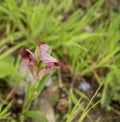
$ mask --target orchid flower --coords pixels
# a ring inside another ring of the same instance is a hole
[[[58,62],[56,58],[55,58],[50,55],[51,49],[47,44],[43,44],[39,39],[35,39],[35,41],[36,41],[38,45],[35,50],[34,53],[27,49],[20,51],[20,55],[21,55],[25,63],[32,74],[32,75],[35,80],[36,76],[40,81],[46,74],[50,73],[55,66],[60,66],[61,64],[61,62]],[[45,68],[40,71],[40,66],[41,62],[45,63],[47,67],[48,68]]]

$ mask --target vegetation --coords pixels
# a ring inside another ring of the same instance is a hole
[[[75,82],[74,78],[89,78],[87,82],[91,83],[94,78],[93,83],[97,86],[95,89],[93,88],[94,93],[90,97],[79,89],[75,87],[71,87],[67,89],[63,78],[61,77],[65,74],[57,68],[57,76],[59,87],[68,94],[68,109],[63,118],[60,122],[72,122],[78,112],[81,111],[81,113],[78,118],[78,122],[83,122],[86,117],[91,121],[101,122],[100,117],[96,120],[92,120],[92,118],[89,113],[89,111],[99,105],[106,110],[110,111],[114,108],[110,105],[114,101],[120,104],[120,99],[119,95],[120,89],[120,62],[119,64],[120,56],[120,26],[120,14],[118,14],[120,11],[120,7],[115,10],[116,6],[111,6],[108,8],[103,8],[104,0],[97,1],[94,5],[90,5],[85,9],[75,7],[72,0],[57,1],[53,0],[48,1],[48,2],[36,0],[37,1],[29,0],[21,0],[17,1],[13,0],[5,0],[0,3],[0,42],[0,78],[5,80],[10,86],[14,87],[21,82],[21,81],[25,76],[17,72],[20,66],[21,58],[19,55],[19,51],[24,48],[27,48],[31,50],[35,49],[37,45],[33,39],[38,38],[44,42],[52,46],[52,55],[61,61],[65,62],[67,67],[66,71],[72,76],[72,81]],[[14,122],[18,121],[11,116],[10,111],[12,104],[12,100],[9,100],[11,93],[9,93],[7,97],[4,101],[9,101],[7,104],[3,102],[2,93],[0,90],[0,120]],[[25,121],[28,117],[35,118],[43,122],[48,120],[38,111],[26,110],[23,106],[23,110],[19,114],[19,122]],[[53,71],[43,79],[43,85],[41,82],[37,81],[40,84],[34,83],[39,94],[45,85],[46,79],[48,79],[54,71]],[[26,82],[26,89],[25,94],[29,97],[28,95],[33,88],[30,84]],[[82,100],[86,100],[86,106],[82,105]],[[99,99],[95,99],[99,92],[101,95]],[[120,110],[116,110],[118,115],[120,114]],[[32,104],[33,98],[29,98]],[[26,98],[24,103],[27,103]],[[39,96],[37,94],[35,98]]]

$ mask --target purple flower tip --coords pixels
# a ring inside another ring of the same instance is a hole
[[[35,40],[38,45],[41,46],[43,44],[42,41],[40,41],[37,37]]]

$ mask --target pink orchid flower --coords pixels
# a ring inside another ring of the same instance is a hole
[[[50,54],[50,50],[51,50],[49,46],[47,44],[43,44],[39,39],[35,39],[35,40],[37,43],[39,47],[36,47],[35,51],[34,53],[27,49],[20,51],[20,55],[21,55],[24,61],[28,68],[31,72],[35,80],[36,77],[41,80],[43,76],[44,76],[52,71],[52,69],[56,66],[60,66],[61,64],[61,62],[58,62],[56,58],[52,57]],[[45,68],[40,71],[39,70],[39,65],[41,62],[41,61],[47,65],[47,68]]]

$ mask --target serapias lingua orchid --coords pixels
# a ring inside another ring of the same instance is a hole
[[[50,73],[55,66],[60,66],[61,64],[61,62],[60,62],[55,58],[50,55],[51,49],[47,44],[43,44],[39,39],[35,39],[35,41],[36,41],[38,45],[35,50],[34,53],[27,49],[20,51],[20,55],[21,55],[25,63],[32,74],[33,78],[36,79],[36,76],[40,81],[46,74]],[[45,63],[47,67],[48,68],[45,68],[41,69],[40,67],[41,62]]]

